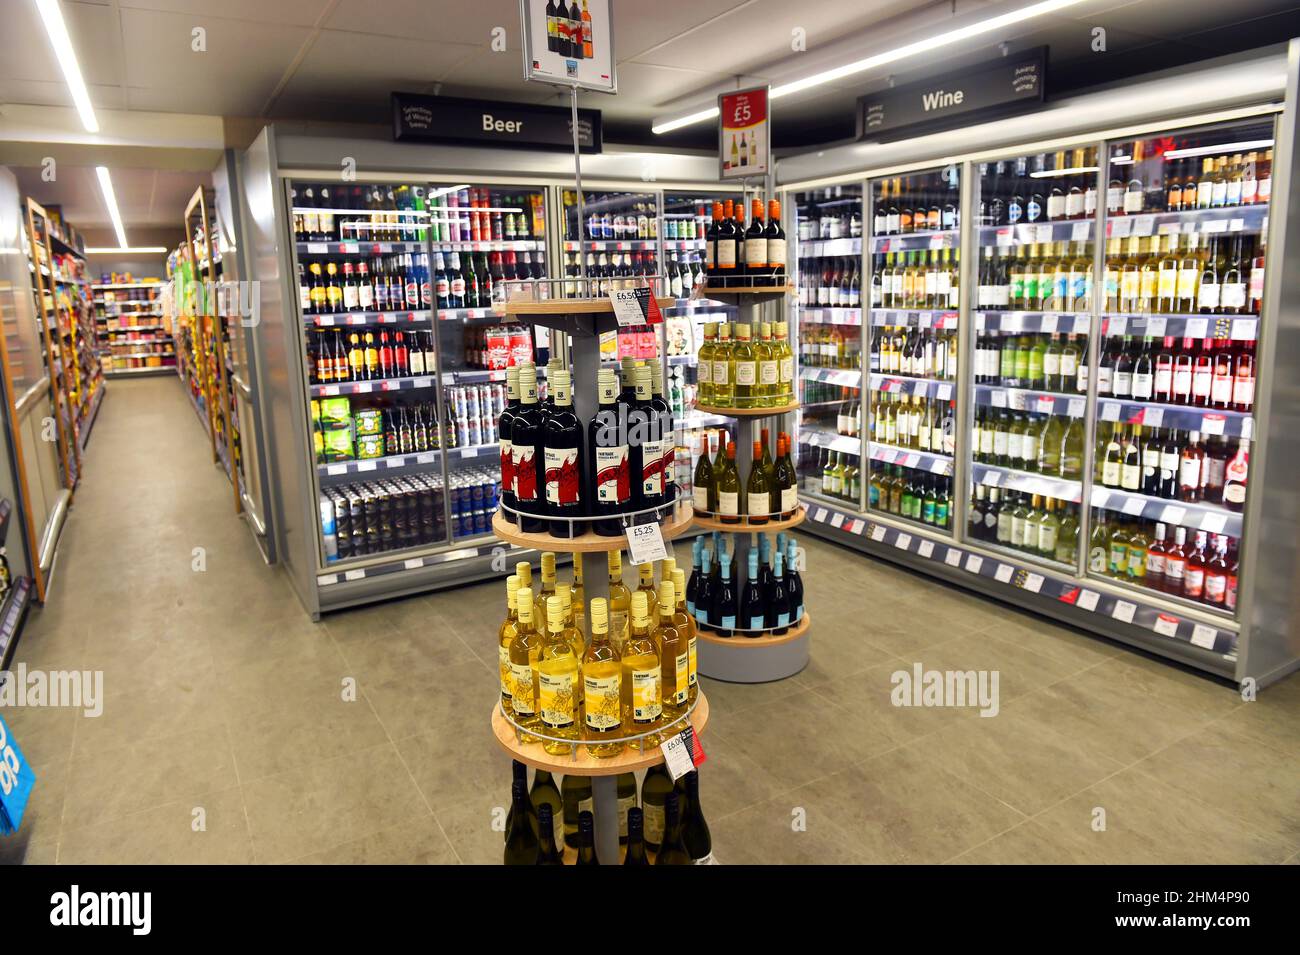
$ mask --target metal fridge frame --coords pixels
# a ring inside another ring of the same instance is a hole
[[[868,464],[870,368],[871,187],[880,179],[960,164],[962,177],[961,288],[958,328],[959,364],[954,394],[960,396],[953,474],[953,527],[948,535],[866,508],[866,477],[859,506],[809,495],[809,532],[1225,678],[1265,685],[1300,667],[1300,636],[1294,623],[1294,577],[1300,566],[1300,518],[1297,514],[1294,475],[1300,452],[1291,445],[1300,408],[1285,383],[1300,374],[1300,345],[1294,331],[1300,324],[1300,292],[1285,285],[1281,275],[1294,272],[1300,259],[1300,221],[1290,187],[1300,161],[1295,153],[1296,105],[1300,100],[1300,39],[1287,47],[1285,97],[1279,101],[1255,84],[1251,105],[1240,105],[1242,93],[1225,86],[1221,107],[1126,118],[1119,108],[1111,128],[1075,127],[1060,119],[1050,137],[1020,140],[1004,131],[1010,120],[978,126],[969,139],[989,145],[949,154],[939,137],[930,137],[928,152],[877,167],[800,180],[781,178],[787,209],[795,211],[795,194],[831,184],[861,185],[864,222],[860,269],[863,276],[861,470]],[[1096,383],[1104,305],[1106,146],[1119,138],[1275,116],[1273,184],[1268,223],[1265,304],[1258,326],[1251,492],[1246,502],[1239,547],[1240,573],[1239,604],[1235,620],[1173,598],[1088,575],[1086,556],[1091,517],[1092,459],[1099,409]],[[1094,291],[1089,328],[1089,388],[1085,408],[1085,466],[1080,497],[1080,545],[1073,570],[966,539],[966,522],[970,489],[969,443],[974,415],[974,383],[971,378],[979,255],[975,176],[980,162],[1091,145],[1098,150],[1098,207],[1093,226]],[[1211,65],[1195,81],[1214,84],[1237,68],[1262,73],[1264,58]],[[826,162],[843,164],[859,148],[854,144]],[[797,303],[792,303],[791,327],[799,325]],[[1107,91],[1087,98],[1094,107]],[[1174,632],[1155,631],[1158,623]]]

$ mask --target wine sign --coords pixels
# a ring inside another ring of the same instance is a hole
[[[770,130],[768,98],[768,86],[719,95],[719,143],[720,177],[723,181],[765,176],[769,172],[770,154]]]
[[[521,7],[525,79],[614,94],[617,90],[613,51],[612,0],[523,0]]]
[[[662,323],[663,317],[657,302],[648,287],[612,290],[608,294],[614,309],[616,320],[620,327],[636,327]]]

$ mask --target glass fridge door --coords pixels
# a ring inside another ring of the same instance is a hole
[[[976,165],[977,253],[971,394],[972,406],[966,539],[1077,573],[1079,560],[1080,508],[1084,486],[1087,396],[1090,370],[1088,342],[1093,306],[1098,171],[1095,146],[1083,146]]]
[[[576,190],[566,189],[562,191],[563,217],[563,276],[577,278],[581,273],[578,238],[584,239],[586,274],[593,282],[589,292],[596,297],[602,297],[617,279],[656,274],[659,264],[657,258],[660,223],[658,195],[650,192],[596,191],[584,192],[581,223]],[[584,292],[576,285],[566,288],[566,295],[581,296]]]
[[[960,245],[960,177],[957,165],[872,181],[870,196],[871,239],[871,281],[869,289],[870,377],[868,403],[868,509],[950,535],[953,521],[952,482],[956,438]]]
[[[1248,478],[1256,378],[1256,339],[1263,292],[1274,126],[1270,118],[1189,129],[1109,144],[1107,162],[1105,278],[1099,360],[1088,573],[1174,601],[1230,616],[1236,612],[1237,557]]]
[[[803,494],[860,510],[863,504],[861,463],[863,349],[862,262],[863,189],[860,184],[850,183],[794,194],[796,287],[794,332],[797,341],[800,411],[798,463],[800,490]]]

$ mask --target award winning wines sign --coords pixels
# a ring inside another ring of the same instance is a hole
[[[940,127],[959,116],[963,125],[968,124],[973,115],[994,113],[1002,115],[1015,110],[1017,106],[1041,102],[1044,97],[1046,47],[1040,48],[970,69],[899,88],[884,90],[859,99],[858,138],[866,140],[883,138],[900,130],[921,127]]]
[[[394,92],[392,96],[394,140],[476,144],[480,143],[562,151],[572,150],[571,110],[567,108],[431,96]],[[597,110],[579,109],[578,114],[579,146],[584,153],[600,153],[602,148],[601,112]]]
[[[719,124],[720,177],[722,181],[765,176],[769,170],[770,152],[770,129],[768,103],[768,86],[719,95]]]
[[[525,79],[610,93],[617,91],[613,51],[612,0],[521,0],[521,7]]]

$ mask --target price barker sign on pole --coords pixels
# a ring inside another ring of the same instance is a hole
[[[719,95],[719,144],[720,178],[726,180],[765,176],[769,172],[770,158],[770,118],[768,100],[769,88],[765,86]]]

